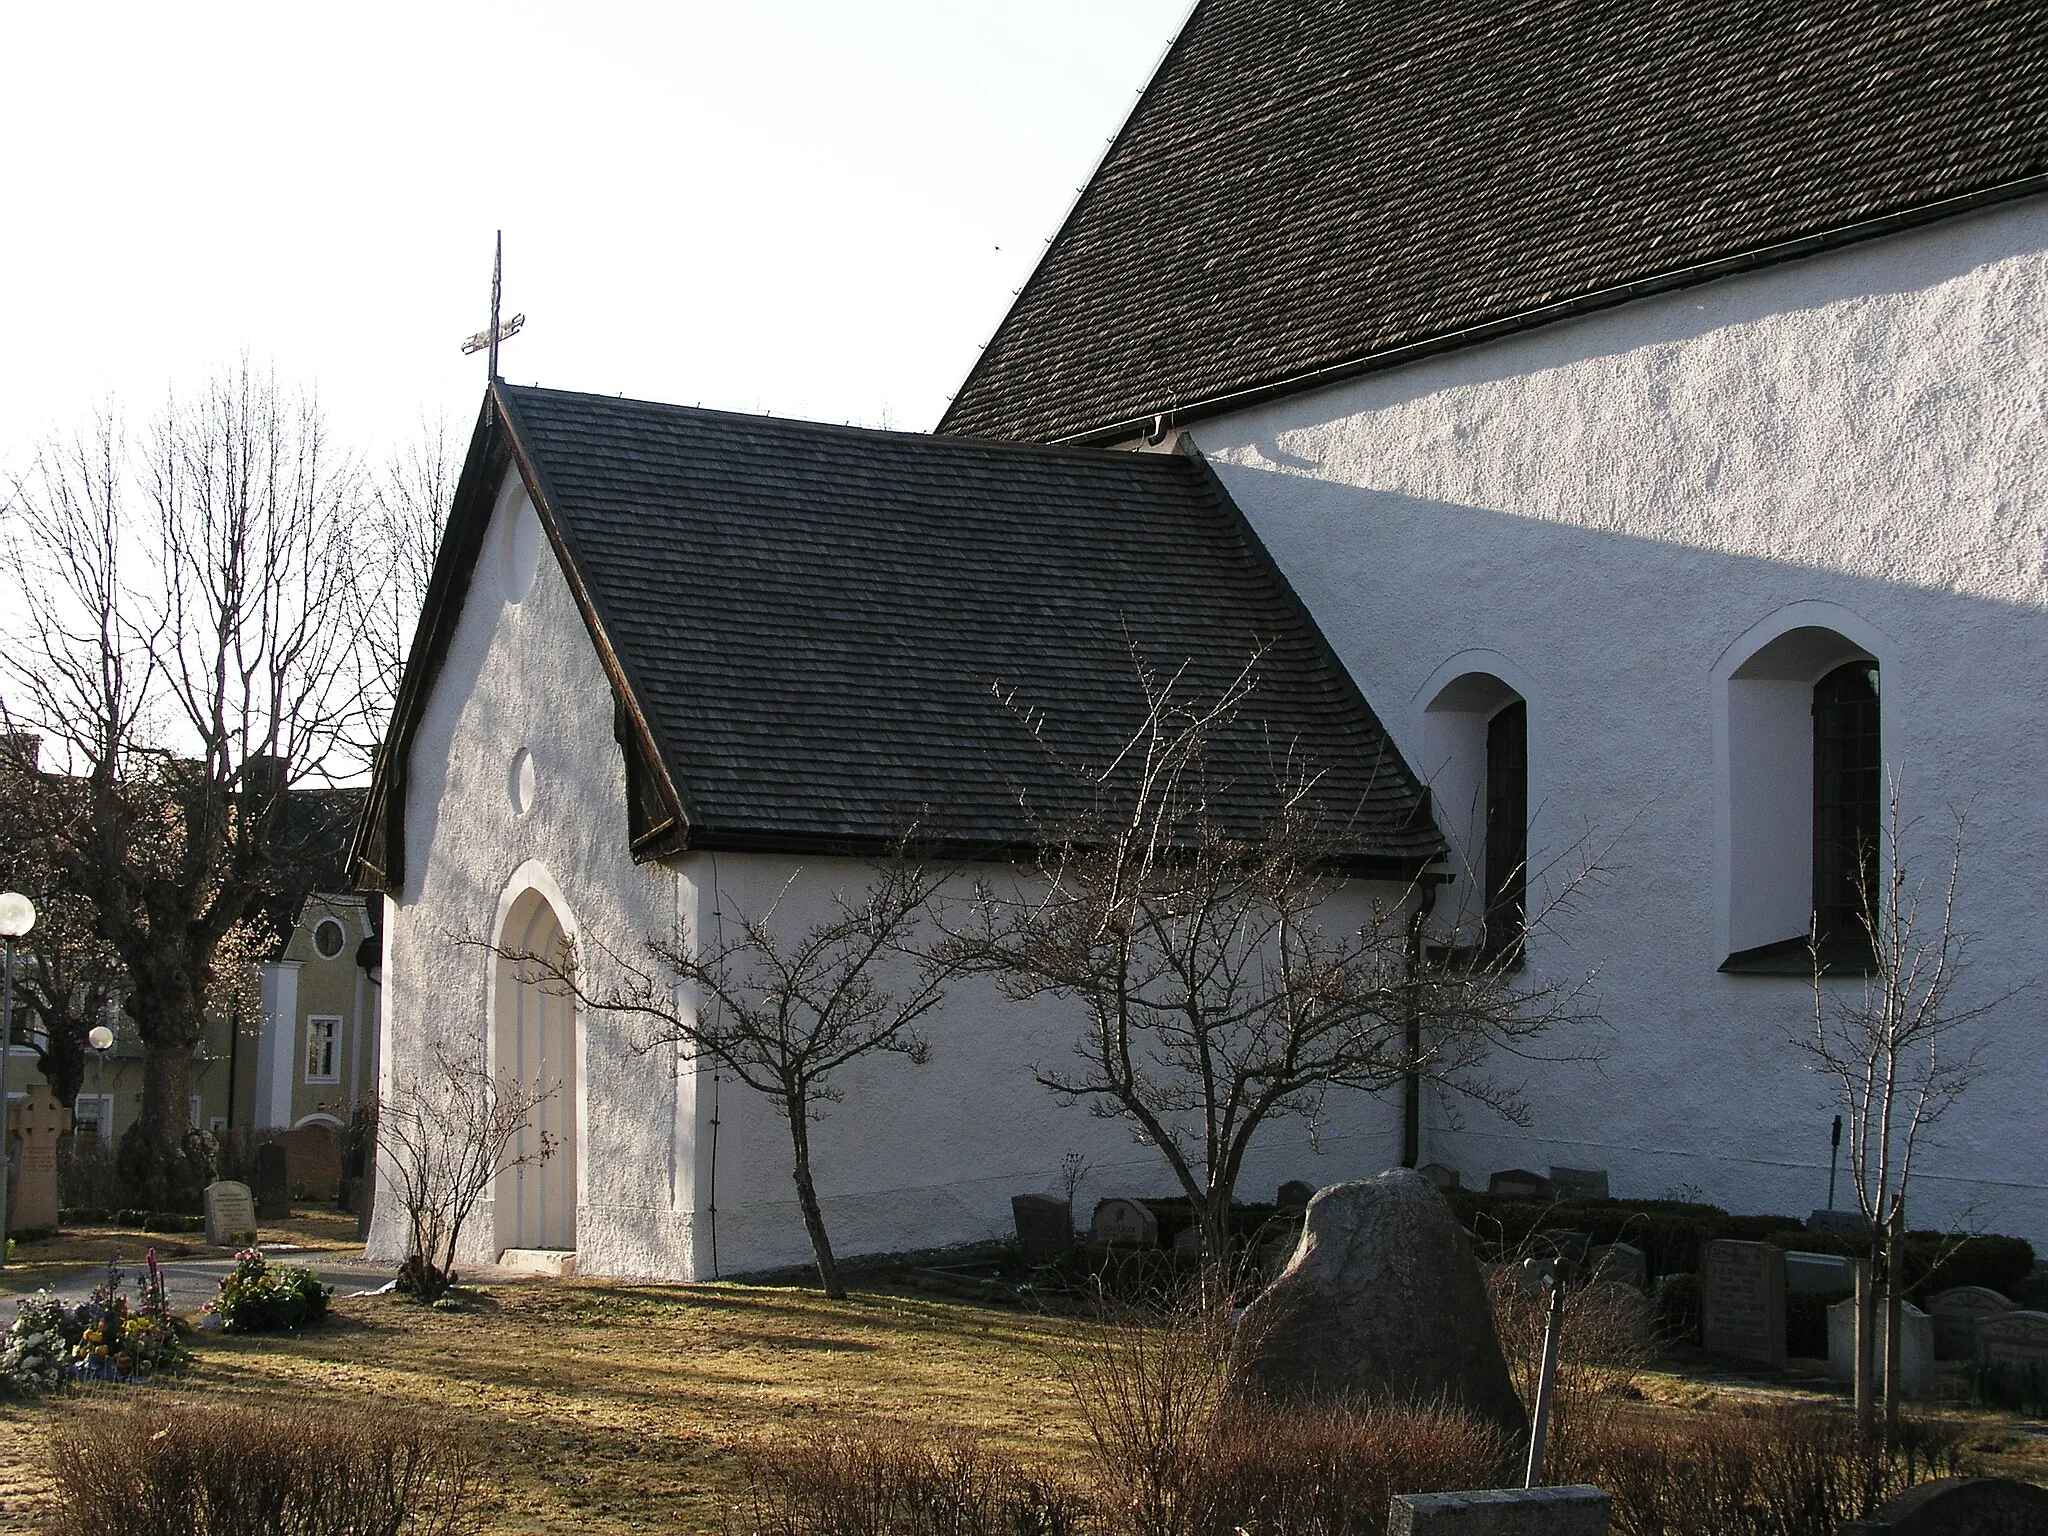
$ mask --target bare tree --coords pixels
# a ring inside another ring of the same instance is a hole
[[[376,1123],[384,1178],[408,1218],[407,1255],[399,1273],[399,1289],[427,1303],[439,1298],[458,1281],[455,1266],[461,1235],[478,1205],[505,1171],[546,1161],[558,1148],[551,1132],[526,1137],[538,1110],[559,1091],[560,1085],[494,1075],[464,1058],[436,1048],[424,1070],[399,1077],[390,1094],[376,1105]]]
[[[944,970],[919,942],[944,873],[904,856],[878,864],[857,894],[834,893],[832,915],[792,933],[777,912],[804,872],[792,874],[775,901],[759,913],[723,909],[709,942],[701,924],[647,940],[654,970],[605,951],[617,981],[594,981],[576,951],[560,959],[521,953],[512,956],[571,988],[585,1007],[642,1023],[636,1048],[678,1047],[691,1059],[707,1059],[777,1105],[791,1139],[793,1181],[821,1284],[834,1300],[846,1295],[816,1190],[810,1128],[841,1095],[834,1074],[860,1058],[894,1055],[922,1065],[931,1050],[917,1023],[943,1000]],[[900,989],[884,986],[877,972],[892,959],[905,965]]]
[[[392,454],[370,483],[352,594],[362,640],[359,664],[362,682],[356,722],[357,748],[367,760],[382,741],[423,605],[463,462],[442,418],[422,423],[419,434]]]
[[[1860,925],[1867,943],[1867,972],[1860,987],[1842,989],[1827,980],[1830,968],[1817,921],[1811,938],[1814,982],[1813,1031],[1806,1044],[1814,1068],[1835,1082],[1843,1109],[1850,1181],[1870,1235],[1871,1276],[1882,1275],[1886,1316],[1883,1408],[1887,1435],[1897,1429],[1907,1197],[1918,1153],[1932,1128],[1979,1076],[1979,1059],[1967,1027],[2004,1001],[2003,996],[1972,1004],[1959,1003],[1955,990],[1965,971],[1969,940],[1956,921],[1967,817],[1955,810],[1953,842],[1945,879],[1933,886],[1915,870],[1904,846],[1914,827],[1905,817],[1900,783],[1891,777],[1877,844],[1859,851]],[[1859,1286],[1855,1405],[1862,1430],[1875,1429],[1874,1351],[1879,1303],[1876,1285]]]
[[[346,593],[361,476],[330,452],[317,406],[244,366],[169,404],[133,456],[111,418],[73,442],[50,445],[10,490],[6,568],[24,592],[24,618],[3,660],[8,723],[40,732],[83,788],[48,847],[64,886],[93,904],[95,933],[120,957],[145,1055],[142,1113],[123,1143],[123,1170],[139,1203],[190,1204],[204,1175],[204,1149],[188,1144],[188,1077],[223,941],[258,915],[267,898],[305,883],[309,854],[287,809],[291,786],[352,771],[345,728],[356,700],[356,640]]]
[[[1513,1090],[1487,1073],[1486,1058],[1498,1046],[1518,1047],[1562,1022],[1588,1017],[1585,983],[1521,982],[1518,956],[1424,946],[1417,887],[1374,899],[1362,919],[1341,916],[1339,868],[1356,841],[1326,824],[1316,805],[1317,775],[1298,762],[1281,765],[1268,818],[1254,828],[1232,823],[1209,746],[1254,690],[1256,658],[1218,698],[1194,699],[1138,663],[1147,709],[1138,729],[1107,767],[1083,771],[1097,810],[1048,834],[1037,879],[1008,892],[982,884],[976,924],[953,932],[945,957],[955,966],[992,975],[1011,998],[1070,998],[1087,1012],[1071,1065],[1039,1065],[1036,1080],[1060,1098],[1129,1123],[1140,1140],[1156,1147],[1196,1210],[1212,1267],[1228,1263],[1230,1208],[1243,1164],[1261,1130],[1283,1117],[1319,1118],[1333,1089],[1381,1090],[1414,1076],[1448,1086],[1515,1119],[1522,1114]]]

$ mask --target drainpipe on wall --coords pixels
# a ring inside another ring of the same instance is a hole
[[[1409,1067],[1404,1076],[1403,1167],[1416,1168],[1420,1159],[1420,1109],[1422,1078],[1419,1063],[1422,1050],[1420,1011],[1416,1004],[1415,972],[1420,962],[1424,925],[1433,911],[1437,896],[1439,880],[1426,875],[1421,880],[1422,889],[1421,900],[1408,928],[1406,960],[1410,984],[1407,989],[1404,1046]]]

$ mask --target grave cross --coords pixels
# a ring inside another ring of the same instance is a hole
[[[525,315],[516,313],[509,321],[500,322],[500,311],[502,280],[502,231],[497,232],[491,293],[490,325],[487,329],[475,334],[462,345],[465,356],[488,350],[488,377],[495,382],[498,377],[498,348],[501,341],[512,338],[524,327]]]

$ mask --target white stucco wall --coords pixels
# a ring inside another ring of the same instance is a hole
[[[1776,937],[1784,912],[1758,909],[1758,861],[1806,867],[1807,808],[1764,803],[1772,771],[1802,773],[1797,749],[1775,770],[1758,749],[1759,719],[1794,707],[1739,671],[1751,651],[1795,625],[1828,622],[1881,661],[1885,752],[1919,821],[1911,850],[1933,878],[1944,872],[1951,803],[1971,815],[1961,921],[1977,938],[1969,996],[2016,992],[1987,1028],[1987,1071],[1926,1152],[1913,1222],[1970,1224],[2048,1240],[2048,1052],[2043,1030],[2041,869],[2048,866],[2048,733],[2040,706],[2048,640],[2048,205],[2037,199],[1565,323],[1196,425],[1193,433],[1420,772],[1443,755],[1425,712],[1464,652],[1505,657],[1529,703],[1533,864],[1585,841],[1613,843],[1605,886],[1531,950],[1536,965],[1561,975],[1596,970],[1607,1026],[1580,1039],[1600,1060],[1526,1065],[1536,1124],[1523,1134],[1468,1112],[1463,1130],[1438,1119],[1427,1150],[1479,1182],[1498,1167],[1606,1166],[1618,1191],[1648,1197],[1688,1187],[1735,1208],[1803,1213],[1825,1200],[1831,1096],[1794,1047],[1810,1025],[1808,984],[1716,973],[1729,950]]]
[[[459,938],[489,940],[523,888],[540,888],[570,931],[615,935],[666,931],[674,922],[675,878],[659,866],[635,866],[627,850],[623,763],[613,736],[612,695],[562,572],[532,524],[520,529],[501,503],[412,751],[405,889],[387,904],[382,1071],[387,1094],[394,1076],[418,1069],[428,1039],[479,1055],[487,1049],[493,957]],[[689,1251],[690,1207],[671,1198],[668,1170],[674,1153],[674,1064],[633,1053],[611,1029],[580,1027],[585,1105],[578,1124],[579,1254],[590,1272],[640,1276],[671,1272],[674,1254]],[[395,1199],[378,1198],[370,1247],[374,1256],[402,1257],[405,1234]],[[466,1230],[466,1261],[494,1259],[494,1212],[487,1204]]]
[[[783,932],[801,934],[869,873],[860,861],[700,851],[658,865],[634,866],[627,852],[624,774],[612,732],[612,697],[559,567],[494,526],[414,747],[405,890],[386,904],[384,1092],[438,1040],[473,1057],[488,1051],[494,990],[492,955],[455,939],[493,937],[526,889],[538,889],[553,905],[601,985],[605,950],[640,957],[647,935],[673,933],[679,920],[716,939],[721,919],[773,909]],[[1098,1197],[1178,1193],[1164,1162],[1121,1124],[1060,1103],[1033,1081],[1032,1064],[1067,1060],[1080,1016],[1059,1006],[1014,1004],[987,981],[961,981],[924,1025],[935,1049],[927,1066],[883,1056],[854,1064],[834,1079],[843,1096],[812,1129],[814,1173],[836,1251],[843,1257],[918,1249],[1001,1236],[1012,1230],[1011,1195],[1057,1191],[1064,1155],[1080,1151],[1092,1167],[1079,1193],[1082,1220]],[[793,1191],[789,1134],[773,1102],[651,1040],[632,1020],[588,1012],[580,1021],[578,1268],[584,1274],[688,1280],[806,1263],[811,1255]],[[1321,1183],[1378,1172],[1400,1157],[1399,1098],[1335,1095],[1322,1122],[1277,1121],[1262,1135],[1238,1185],[1243,1199],[1268,1199],[1287,1178]],[[371,1253],[393,1261],[404,1253],[403,1216],[385,1178],[375,1213]],[[495,1258],[494,1211],[486,1206],[467,1229],[465,1262]],[[1384,890],[1356,887],[1333,907],[1355,922]],[[955,899],[971,890],[972,872],[960,876]],[[504,596],[508,568],[522,599]],[[718,1119],[714,1178],[711,1122]]]

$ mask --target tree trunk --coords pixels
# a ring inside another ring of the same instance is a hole
[[[1902,1203],[1894,1205],[1887,1243],[1885,1306],[1886,1311],[1884,1397],[1884,1423],[1887,1446],[1896,1444],[1899,1428],[1900,1378],[1902,1355],[1904,1266],[1903,1259],[1904,1215]]]
[[[192,1047],[190,1042],[157,1041],[146,1044],[140,1122],[150,1128],[151,1136],[169,1146],[180,1146],[190,1125],[189,1087]]]
[[[1876,1328],[1875,1257],[1857,1261],[1854,1272],[1855,1287],[1854,1340],[1854,1395],[1856,1423],[1859,1435],[1867,1442],[1875,1433],[1874,1348]]]
[[[809,1158],[805,1099],[801,1094],[792,1094],[784,1101],[791,1132],[794,1156],[793,1176],[806,1228],[812,1247],[821,1284],[827,1297],[836,1300],[846,1300],[846,1291],[833,1254],[812,1178]]]

